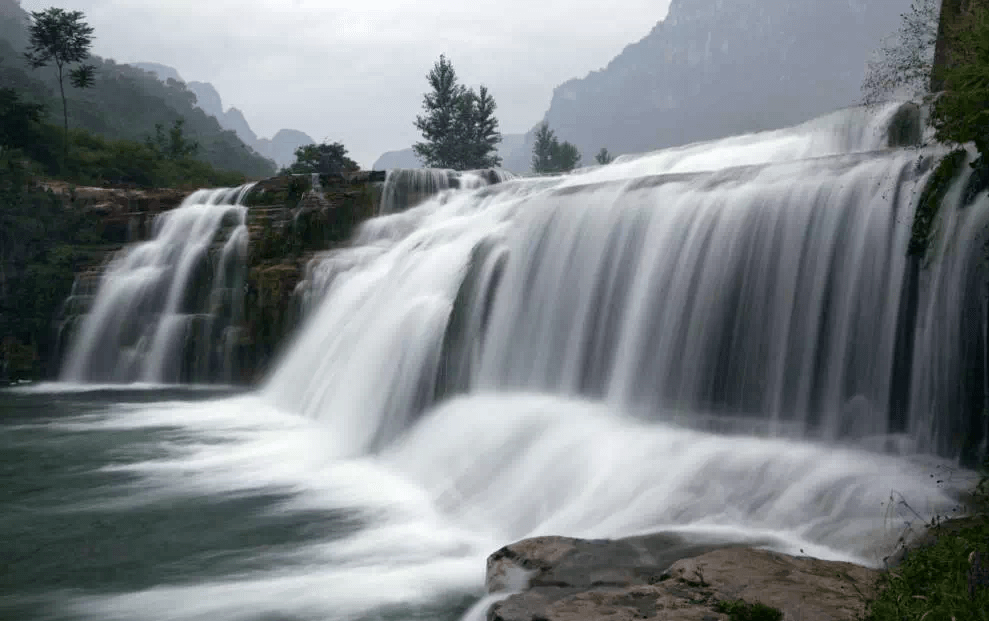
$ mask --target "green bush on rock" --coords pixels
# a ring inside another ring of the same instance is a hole
[[[908,256],[922,258],[929,248],[934,230],[934,224],[941,206],[953,181],[962,169],[967,157],[967,152],[963,149],[957,149],[942,159],[925,186],[920,198],[914,217],[910,242],[908,246]]]

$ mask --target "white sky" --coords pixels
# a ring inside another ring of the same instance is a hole
[[[409,147],[418,137],[412,123],[420,108],[426,74],[441,53],[447,54],[465,85],[487,84],[497,100],[502,133],[522,133],[539,121],[549,105],[554,86],[604,66],[628,44],[640,39],[665,17],[670,0],[505,0],[477,3],[461,0],[203,0],[21,0],[25,10],[39,10],[52,5],[84,11],[97,36],[94,53],[123,62],[152,61],[175,67],[186,81],[213,82],[227,106],[240,107],[258,136],[269,137],[283,127],[303,130],[318,140],[342,141],[361,165],[370,166],[383,151]]]

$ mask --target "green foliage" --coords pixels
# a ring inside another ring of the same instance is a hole
[[[155,124],[155,138],[147,137],[145,143],[149,148],[157,152],[160,157],[171,160],[179,160],[195,156],[200,150],[199,142],[187,140],[184,133],[185,119],[177,119],[174,123],[166,136],[163,124]]]
[[[983,518],[966,520],[966,526],[954,532],[947,531],[944,526],[934,526],[935,542],[930,546],[911,551],[899,566],[885,574],[880,584],[881,594],[871,606],[866,619],[870,621],[918,621],[989,620],[989,587],[976,589],[974,598],[970,596],[968,575],[971,553],[977,551],[986,554],[989,550],[989,523]]]
[[[922,193],[914,216],[911,237],[908,247],[908,255],[922,258],[926,253],[933,237],[934,223],[943,201],[967,157],[967,152],[963,149],[958,149],[942,159],[938,166],[929,178]]]
[[[937,77],[943,82],[944,90],[935,100],[931,122],[935,129],[938,140],[948,143],[974,142],[981,156],[973,166],[982,166],[989,161],[989,84],[989,9],[973,7],[957,28],[947,34],[953,51],[951,64],[941,69]]]
[[[879,50],[877,59],[869,63],[867,74],[862,86],[864,104],[872,105],[900,96],[920,100],[928,98],[931,72],[934,61],[935,45],[937,41],[940,0],[914,0],[908,12],[901,15],[901,29]]]
[[[497,146],[502,140],[498,127],[498,122],[494,115],[497,105],[487,88],[482,85],[477,92],[460,85],[454,68],[446,56],[442,54],[426,78],[432,90],[424,95],[423,104],[424,114],[417,116],[415,126],[422,134],[424,141],[414,144],[413,149],[426,166],[464,170],[496,167],[501,165],[501,159],[497,152]]]
[[[718,602],[715,606],[715,610],[723,614],[727,614],[732,621],[782,621],[784,617],[782,611],[759,603],[754,604],[750,604],[740,600],[735,601],[724,601]]]
[[[200,150],[196,157],[219,170],[236,171],[247,177],[257,179],[270,176],[275,172],[274,164],[247,147],[234,132],[222,129],[217,120],[195,106],[197,98],[180,82],[163,83],[152,74],[138,68],[91,56],[87,62],[93,69],[86,71],[91,86],[85,90],[64,89],[68,107],[68,124],[112,140],[143,142],[157,124],[162,124],[167,131],[178,119],[185,119],[184,130],[189,139],[200,143]],[[15,14],[10,18],[0,15],[0,85],[17,90],[23,100],[45,105],[50,111],[62,107],[58,77],[54,71],[31,71],[20,52],[29,41],[24,25],[28,20],[28,13],[16,10],[23,16]]]
[[[0,339],[0,374],[9,380],[37,378],[42,371],[39,361],[52,359],[56,345],[56,335],[53,324],[59,309],[71,290],[75,272],[85,264],[92,264],[93,258],[83,245],[98,239],[102,221],[86,217],[82,211],[67,207],[53,194],[32,186],[30,171],[24,167],[21,156],[14,151],[0,155]]]
[[[600,165],[608,165],[614,161],[614,156],[609,152],[607,148],[602,147],[602,148],[595,157],[596,162]]]
[[[65,71],[70,65],[83,62],[89,57],[92,41],[93,28],[84,21],[84,14],[79,11],[68,11],[58,8],[50,8],[44,11],[38,11],[30,13],[29,42],[28,48],[24,55],[30,66],[36,69],[52,65],[56,68],[63,109],[64,129],[64,152],[67,159],[69,141],[68,134],[69,125],[68,116],[68,106],[64,88]],[[69,75],[71,84],[81,89],[92,87],[94,81],[95,66],[83,65],[70,71]]]
[[[580,165],[581,155],[576,146],[568,142],[559,142],[553,130],[549,128],[549,124],[544,121],[537,130],[533,149],[532,168],[535,173],[546,174],[568,172]]]
[[[0,88],[0,150],[7,148],[26,148],[39,139],[40,128],[45,108],[39,104],[23,101],[19,93],[13,89],[7,88]]]
[[[360,167],[356,162],[347,156],[347,148],[339,142],[334,143],[312,144],[297,148],[295,152],[296,160],[291,166],[281,170],[279,174],[304,174],[321,173],[326,174],[358,171]]]

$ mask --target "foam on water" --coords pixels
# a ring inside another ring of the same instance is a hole
[[[696,541],[748,543],[786,552],[878,565],[908,528],[955,506],[957,490],[929,475],[983,449],[985,432],[964,405],[965,370],[976,364],[960,345],[983,330],[985,310],[970,283],[985,275],[972,259],[989,216],[986,195],[961,211],[950,194],[925,269],[906,255],[914,204],[938,151],[880,151],[893,109],[850,110],[791,129],[670,150],[559,178],[513,180],[472,191],[446,192],[413,208],[366,222],[350,245],[330,253],[310,270],[309,315],[296,340],[258,395],[194,404],[121,407],[100,417],[71,421],[76,429],[171,429],[150,457],[107,467],[133,479],[121,501],[166,508],[177,497],[280,496],[272,511],[296,515],[337,510],[353,517],[353,527],[324,540],[270,553],[256,550],[266,568],[191,584],[165,584],[140,592],[71,597],[72,609],[99,619],[238,619],[276,616],[308,619],[449,618],[452,609],[478,619],[485,556],[514,539],[546,534],[607,538],[670,530]]]

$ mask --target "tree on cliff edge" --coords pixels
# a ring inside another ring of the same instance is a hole
[[[915,100],[926,100],[929,96],[930,78],[934,60],[941,0],[914,0],[906,13],[902,14],[900,28],[877,53],[877,58],[868,64],[868,71],[862,86],[864,104],[873,105],[899,96]]]
[[[65,73],[71,65],[85,61],[90,55],[93,29],[83,20],[84,14],[79,11],[68,11],[58,8],[50,8],[44,11],[38,11],[30,13],[29,45],[24,57],[32,67],[39,68],[55,64],[63,107],[63,150],[66,161],[68,157],[68,117],[64,81],[67,76],[72,85],[81,89],[93,86],[95,67],[87,64],[81,64]]]
[[[989,8],[973,7],[957,29],[947,35],[951,38],[954,57],[951,65],[941,69],[939,77],[943,82],[943,89],[934,102],[931,121],[939,141],[953,143],[974,142],[980,154],[980,160],[972,165],[989,168]]]
[[[422,162],[429,167],[463,170],[495,167],[502,164],[496,150],[501,137],[494,113],[497,107],[493,97],[485,86],[481,86],[477,92],[460,85],[454,68],[446,56],[442,54],[426,77],[431,89],[423,97],[423,114],[416,117],[415,126],[421,133],[424,140],[415,144],[413,150]]]

